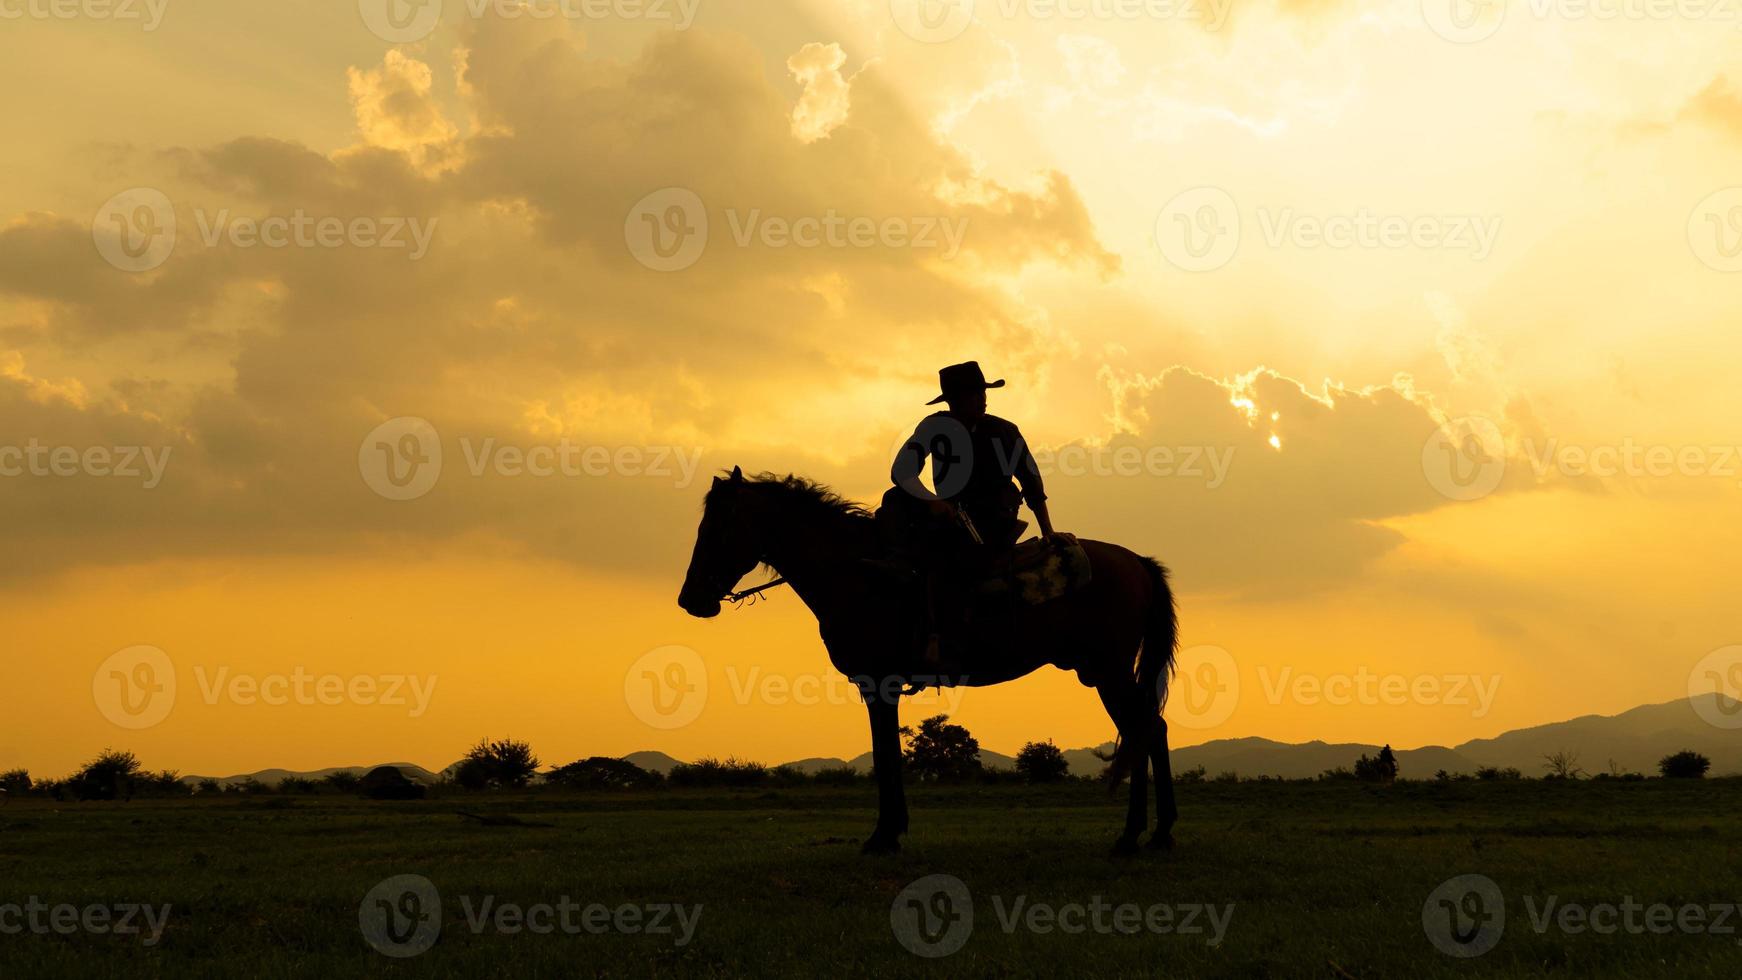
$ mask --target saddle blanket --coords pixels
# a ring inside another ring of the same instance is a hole
[[[1077,542],[1050,542],[1037,538],[1018,543],[973,590],[977,596],[989,599],[1004,599],[1027,605],[1039,605],[1085,587],[1092,579],[1091,563],[1085,549]]]

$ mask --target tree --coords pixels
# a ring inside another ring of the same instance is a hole
[[[68,780],[74,796],[82,800],[110,800],[131,798],[134,781],[142,772],[141,764],[133,753],[106,749]]]
[[[1549,778],[1558,779],[1577,779],[1582,777],[1585,773],[1583,769],[1577,765],[1578,757],[1577,752],[1563,749],[1555,753],[1544,756],[1544,768],[1549,770]]]
[[[545,776],[545,783],[575,789],[601,789],[612,790],[650,788],[658,785],[661,781],[660,775],[642,768],[623,759],[604,757],[592,757],[552,769]]]
[[[1711,765],[1709,758],[1692,750],[1685,750],[1665,757],[1659,763],[1660,772],[1664,778],[1704,778]]]
[[[336,792],[348,794],[356,792],[359,788],[360,778],[356,773],[343,770],[330,773],[321,782],[327,788]]]
[[[33,784],[28,771],[22,768],[0,773],[0,788],[14,795],[21,795],[30,791]]]
[[[1028,783],[1049,783],[1063,780],[1069,775],[1069,765],[1059,748],[1050,739],[1045,742],[1029,742],[1022,747],[1015,759],[1015,769]]]
[[[904,755],[910,769],[919,779],[964,779],[979,773],[983,767],[979,758],[979,744],[964,726],[949,724],[947,715],[941,714],[922,721],[917,730],[903,725],[899,734],[909,742]]]
[[[1394,782],[1398,774],[1398,766],[1392,748],[1387,744],[1381,749],[1376,758],[1370,758],[1364,754],[1355,762],[1354,773],[1357,778],[1364,781],[1388,783]]]
[[[477,790],[488,789],[522,788],[536,775],[540,763],[528,743],[506,739],[492,741],[486,738],[473,747],[456,767],[453,774],[455,782],[467,789]]]

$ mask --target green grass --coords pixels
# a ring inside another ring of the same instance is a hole
[[[1250,783],[1181,785],[1177,851],[1122,860],[1107,857],[1124,810],[1098,786],[970,786],[911,789],[913,830],[900,857],[867,859],[857,849],[873,818],[870,786],[592,796],[453,797],[400,805],[317,796],[86,804],[19,799],[0,812],[0,903],[171,904],[170,923],[156,948],[115,936],[0,935],[0,976],[514,976],[1013,975],[1417,977],[1519,975],[1734,978],[1742,973],[1738,934],[1576,935],[1534,931],[1524,897],[1584,903],[1742,903],[1742,782],[1311,784]],[[521,903],[701,904],[699,928],[688,946],[650,935],[473,934],[459,898]],[[1220,946],[1201,935],[1004,932],[993,899],[1051,903],[1233,904],[1232,922]],[[406,872],[427,875],[443,894],[441,941],[417,958],[391,961],[366,945],[358,925],[359,902],[378,881]],[[1464,962],[1435,951],[1422,928],[1422,903],[1441,881],[1462,873],[1487,874],[1506,894],[1506,933],[1492,953]],[[917,958],[896,941],[890,905],[908,883],[936,872],[961,878],[975,900],[974,932],[960,951],[936,961]],[[455,815],[463,809],[554,826],[491,828]]]

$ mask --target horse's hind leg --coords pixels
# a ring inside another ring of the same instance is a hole
[[[1156,783],[1157,823],[1148,846],[1152,849],[1159,850],[1172,849],[1174,842],[1171,831],[1177,819],[1177,810],[1170,764],[1166,721],[1158,718],[1151,753]]]
[[[1136,685],[1126,682],[1115,688],[1102,687],[1097,689],[1105,707],[1120,733],[1120,750],[1131,752],[1137,760],[1129,772],[1131,784],[1128,812],[1124,831],[1114,844],[1113,851],[1116,855],[1135,853],[1138,848],[1138,840],[1147,825],[1147,779],[1149,760],[1140,747],[1149,739],[1149,728],[1143,717],[1143,702]]]

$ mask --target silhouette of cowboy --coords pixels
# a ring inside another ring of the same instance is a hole
[[[987,413],[987,390],[1005,386],[1005,380],[988,382],[979,364],[972,361],[943,368],[939,373],[941,394],[927,404],[947,403],[947,409],[925,417],[897,454],[891,468],[892,488],[884,495],[882,511],[890,550],[926,572],[927,658],[936,662],[940,645],[938,607],[958,597],[939,594],[1014,545],[1027,525],[1017,517],[1022,503],[1027,502],[1045,540],[1072,539],[1053,529],[1041,474],[1016,424]],[[932,467],[932,488],[926,487],[919,477],[928,457]]]

